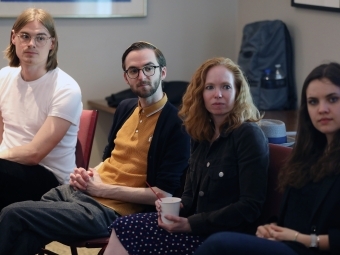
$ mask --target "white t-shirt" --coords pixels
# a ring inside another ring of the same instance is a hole
[[[61,184],[68,183],[69,179],[69,175],[75,167],[75,150],[77,139],[77,134],[79,127],[80,116],[82,111],[81,92],[77,82],[71,77],[59,68],[50,71],[40,78],[34,81],[28,82],[24,81],[21,76],[21,67],[6,67],[0,70],[0,109],[4,124],[3,140],[0,146],[0,151],[30,143],[48,116],[53,116],[62,118],[72,123],[64,137],[57,145],[39,164],[50,170],[56,177]]]

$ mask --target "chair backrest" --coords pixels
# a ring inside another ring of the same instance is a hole
[[[266,200],[263,208],[263,212],[260,218],[260,224],[268,223],[272,217],[278,216],[281,202],[283,194],[277,190],[278,184],[278,175],[283,165],[287,158],[290,154],[293,148],[278,145],[274,144],[269,144],[269,154],[270,152],[269,159],[268,178],[267,193]]]
[[[190,82],[184,81],[164,81],[162,82],[163,90],[166,94],[169,101],[170,102],[177,107],[182,103],[182,97],[186,90],[189,83]]]
[[[77,167],[82,167],[86,169],[88,169],[90,158],[93,143],[95,132],[98,116],[98,111],[96,110],[83,110],[81,115],[79,129],[77,138],[76,153],[75,151],[76,157],[76,163]]]

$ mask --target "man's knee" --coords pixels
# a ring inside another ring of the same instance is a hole
[[[20,214],[20,212],[17,212],[21,210],[21,208],[16,205],[18,203],[14,203],[2,209],[0,216],[0,224],[3,225],[2,223],[3,223],[7,226],[14,224],[14,225],[16,224],[18,220],[18,217]]]
[[[11,204],[2,209],[0,216],[0,222],[4,220],[9,221],[13,221],[19,218],[22,218],[28,211],[27,206],[27,202],[33,202],[31,201],[26,201],[22,202],[19,202]],[[25,203],[25,207],[24,205]]]
[[[73,188],[70,185],[66,184],[65,185],[61,185],[55,188],[53,188],[42,196],[41,201],[47,202],[52,201],[67,201],[68,199],[68,197],[70,197],[72,192],[74,192]]]

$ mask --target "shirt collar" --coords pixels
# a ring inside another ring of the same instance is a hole
[[[142,108],[139,101],[138,100],[138,105],[139,111],[141,114],[142,110],[143,112],[146,116],[146,117],[150,117],[151,116],[159,111],[161,111],[168,100],[167,96],[164,92],[163,95],[162,99],[155,103],[151,105],[144,108]]]

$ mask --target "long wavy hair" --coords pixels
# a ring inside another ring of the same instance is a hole
[[[54,41],[54,47],[50,50],[46,64],[46,70],[49,71],[55,69],[58,65],[57,59],[58,43],[58,37],[55,28],[54,20],[50,14],[42,9],[33,8],[29,8],[20,14],[16,20],[12,28],[10,38],[10,43],[4,52],[6,57],[9,61],[9,66],[16,67],[20,66],[20,60],[16,54],[16,50],[15,46],[12,42],[12,34],[17,33],[27,24],[35,20],[39,21],[48,31]]]
[[[235,82],[236,93],[235,98],[235,103],[233,109],[229,112],[221,126],[220,132],[228,132],[240,126],[245,121],[256,122],[261,119],[260,113],[253,103],[248,84],[240,68],[231,59],[220,57],[216,57],[206,61],[197,69],[192,78],[183,97],[181,108],[179,112],[179,116],[183,121],[185,127],[188,133],[193,139],[198,141],[209,140],[213,137],[214,132],[214,128],[211,122],[211,116],[204,104],[203,95],[207,73],[212,67],[219,66],[223,66],[233,73]]]
[[[320,80],[324,78],[328,79],[335,85],[340,87],[340,64],[332,62],[334,63],[323,64],[313,69],[304,82],[301,95],[301,103],[299,112],[297,133],[296,140],[294,147],[286,165],[283,168],[280,174],[279,188],[283,191],[288,185],[296,188],[300,188],[310,181],[317,182],[327,176],[331,176],[340,172],[340,130],[337,131],[328,147],[326,136],[315,128],[312,122],[308,112],[306,91],[310,83],[314,80]]]

